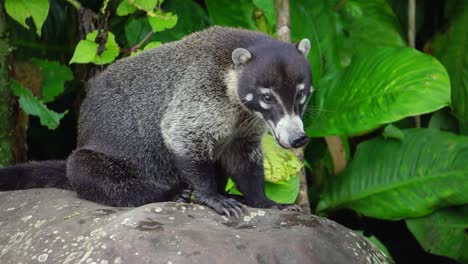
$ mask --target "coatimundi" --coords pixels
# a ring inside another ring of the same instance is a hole
[[[99,75],[89,82],[87,95],[82,104],[79,119],[77,149],[64,161],[30,162],[0,169],[0,190],[53,187],[75,190],[81,198],[112,206],[137,206],[149,203],[171,200],[185,190],[192,190],[194,202],[204,204],[221,214],[238,215],[242,213],[243,204],[236,200],[225,196],[224,190],[227,178],[232,178],[244,196],[243,201],[246,205],[259,208],[299,209],[295,206],[278,204],[267,198],[264,191],[263,155],[261,145],[261,137],[269,129],[283,148],[299,148],[307,142],[301,118],[311,87],[311,68],[306,58],[311,44],[306,38],[295,45],[275,40],[262,33],[223,27],[212,27],[203,31],[192,34],[184,38],[115,62]]]

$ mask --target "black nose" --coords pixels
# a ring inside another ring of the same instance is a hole
[[[291,145],[294,148],[299,148],[305,145],[308,141],[308,139],[306,135],[304,133],[302,136],[301,134],[298,138],[294,139]]]

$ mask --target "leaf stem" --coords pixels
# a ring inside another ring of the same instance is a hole
[[[135,45],[131,48],[131,51],[135,51],[136,50],[148,40],[154,33],[153,29],[152,31],[151,29],[140,42]]]

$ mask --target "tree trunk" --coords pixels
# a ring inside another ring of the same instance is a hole
[[[279,40],[287,42],[291,42],[290,16],[289,0],[275,0],[276,20],[276,28],[277,36]],[[307,185],[307,181],[305,173],[305,169],[301,170],[299,175],[300,179],[300,183],[298,196],[295,203],[300,206],[305,213],[311,213],[310,204],[308,196]],[[302,162],[304,160],[303,153],[303,148],[295,150],[295,153]]]
[[[3,5],[0,5],[0,166],[4,166],[9,164],[13,161],[12,146],[12,121],[11,117],[12,115],[11,104],[12,96],[10,87],[9,76],[8,58],[10,50],[8,38],[6,31],[5,13],[3,9]]]

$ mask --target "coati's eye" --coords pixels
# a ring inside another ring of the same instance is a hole
[[[304,96],[304,92],[305,91],[301,90],[297,93],[297,98],[299,99],[303,97]]]
[[[262,97],[262,99],[264,102],[269,104],[273,103],[273,99],[270,95],[266,94],[265,93]]]

